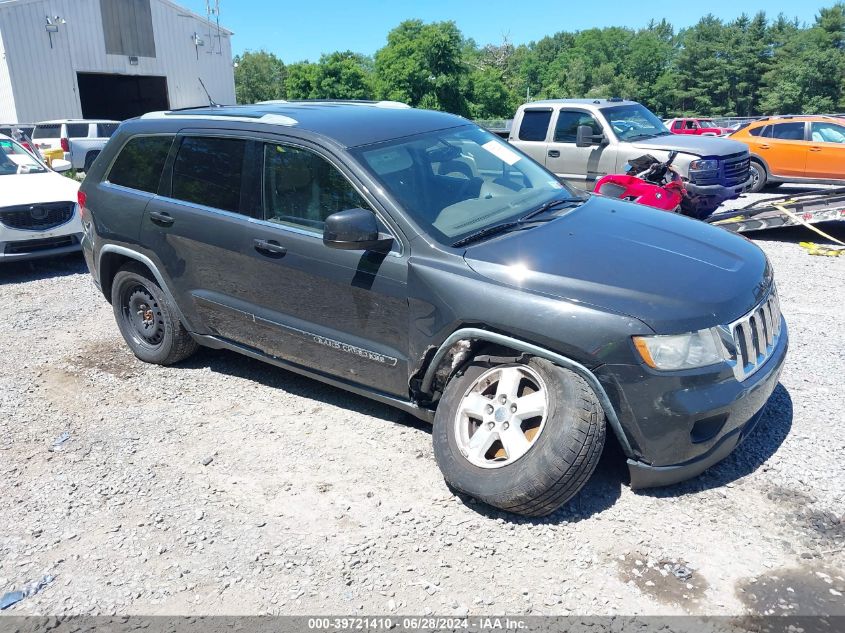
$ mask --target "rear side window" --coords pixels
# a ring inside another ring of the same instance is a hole
[[[773,125],[772,137],[777,139],[788,140],[804,140],[804,134],[805,124],[802,122],[792,122],[788,123],[781,123]]]
[[[60,124],[49,124],[36,126],[32,137],[33,139],[50,138],[59,138],[60,134]]]
[[[240,212],[241,205],[242,177],[248,140],[217,137],[185,137],[174,162],[172,184],[172,198],[229,211]]]
[[[524,110],[523,117],[519,131],[519,139],[526,141],[543,141],[546,139],[548,128],[551,120],[552,112],[549,108],[548,110]]]
[[[86,124],[66,124],[68,138],[87,138],[89,133],[89,126],[86,122]]]
[[[572,111],[560,111],[555,129],[554,142],[576,143],[577,128],[582,125],[591,127],[593,135],[598,135],[602,133],[602,129],[592,116],[584,112]]]
[[[765,126],[763,126],[759,127],[753,128],[749,130],[749,134],[756,137],[761,136],[761,134]]]
[[[119,154],[112,167],[107,179],[110,183],[150,193],[157,193],[162,171],[174,136],[149,136],[147,137],[136,137],[128,141]]]
[[[102,123],[97,125],[97,137],[102,138],[110,138],[115,132],[119,125],[118,123]]]

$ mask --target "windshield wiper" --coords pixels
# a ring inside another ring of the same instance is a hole
[[[585,199],[575,197],[571,198],[561,198],[548,201],[537,208],[515,220],[489,226],[468,235],[453,243],[451,247],[459,247],[479,240],[494,235],[507,232],[519,228],[523,228],[554,219],[553,217],[541,219],[537,219],[538,216],[556,207],[564,204],[583,203]]]
[[[520,217],[518,221],[520,222],[524,222],[540,215],[556,207],[566,204],[583,203],[585,199],[577,197],[571,197],[567,198],[560,198],[549,200],[530,212]]]
[[[505,232],[518,227],[522,224],[520,221],[510,221],[486,227],[468,235],[465,237],[458,240],[451,245],[453,247],[459,247],[489,236]]]

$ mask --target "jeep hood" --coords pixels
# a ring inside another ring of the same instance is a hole
[[[465,261],[477,273],[489,279],[522,290],[541,293],[575,303],[589,304],[604,310],[638,318],[659,334],[682,333],[731,322],[750,311],[762,298],[771,283],[772,275],[768,260],[759,248],[747,239],[696,220],[634,204],[592,196],[585,204],[561,217],[539,225],[510,232],[469,247],[464,254]]]
[[[673,150],[702,157],[733,155],[739,153],[748,152],[748,147],[744,143],[720,137],[710,136],[682,135],[668,134],[654,138],[640,140],[630,143],[633,147],[643,150],[662,150],[669,151]]]

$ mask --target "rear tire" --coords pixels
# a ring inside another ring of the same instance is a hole
[[[767,176],[767,172],[764,166],[759,162],[752,159],[750,162],[750,173],[753,179],[752,184],[749,190],[750,193],[758,193],[766,186]]]
[[[544,516],[555,511],[578,493],[596,468],[606,439],[604,415],[595,393],[579,375],[542,359],[532,358],[528,362],[493,365],[473,362],[461,376],[453,377],[447,385],[436,412],[433,431],[433,441],[436,460],[447,482],[455,489],[502,510],[528,516]]]
[[[131,350],[141,360],[149,363],[168,365],[181,361],[194,353],[198,346],[179,320],[165,294],[146,268],[139,264],[131,263],[119,269],[113,280],[111,296],[114,315],[120,331]]]

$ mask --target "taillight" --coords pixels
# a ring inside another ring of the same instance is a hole
[[[77,195],[77,199],[79,208],[80,216],[83,221],[87,220],[88,213],[86,208],[87,196],[84,191],[78,190]]]
[[[61,149],[65,152],[69,152],[70,150],[69,146],[69,142],[67,138],[62,138],[60,139]]]

